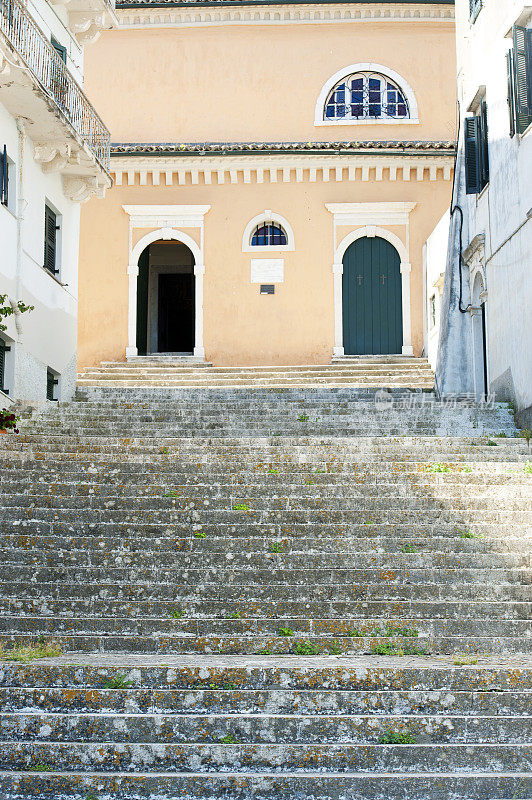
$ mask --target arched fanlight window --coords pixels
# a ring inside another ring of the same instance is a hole
[[[287,237],[285,231],[278,223],[272,222],[263,222],[257,225],[251,237],[251,246],[282,246],[287,245]]]
[[[410,117],[409,107],[405,95],[398,85],[386,76],[373,72],[355,72],[341,79],[330,92],[325,103],[324,120],[397,119],[406,119]]]

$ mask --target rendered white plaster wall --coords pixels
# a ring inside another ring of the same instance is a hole
[[[440,327],[443,280],[445,273],[447,257],[447,248],[449,233],[449,213],[447,210],[427,240],[425,247],[425,272],[424,279],[425,293],[424,297],[425,317],[425,354],[433,370],[436,366],[438,343]],[[432,326],[430,301],[433,295],[436,299],[436,322]]]
[[[507,35],[515,21],[530,26],[530,7],[521,0],[508,0],[504,3],[484,3],[474,24],[469,20],[469,0],[456,0],[458,80],[458,97],[460,104],[460,133],[455,199],[464,211],[463,251],[478,234],[485,237],[484,269],[486,273],[487,355],[489,390],[495,392],[498,399],[515,401],[520,412],[519,423],[532,428],[532,318],[530,306],[532,295],[532,131],[510,138],[507,98],[506,54],[513,42]],[[444,393],[471,391],[471,356],[470,317],[458,311],[458,218],[453,220],[446,275],[444,316],[438,357],[437,384]],[[463,140],[464,118],[479,89],[484,92],[488,111],[488,130],[490,182],[480,195],[466,195],[463,177]],[[467,306],[470,300],[468,268],[463,267],[463,305]]]
[[[20,143],[16,120],[0,101],[0,147],[6,145],[8,157],[16,163],[9,190],[16,201],[12,211],[0,204],[0,293],[7,293],[12,301],[20,299],[36,308],[33,312],[9,318],[7,331],[3,336],[12,348],[6,359],[6,385],[12,398],[33,404],[46,402],[46,371],[48,367],[61,376],[56,396],[65,399],[73,393],[75,385],[77,337],[77,287],[80,205],[64,196],[61,173],[44,171],[34,158],[34,144],[29,135],[24,135],[22,145],[22,193],[20,179]],[[67,65],[77,80],[81,82],[83,61],[81,49],[54,9],[44,0],[35,0],[29,7],[36,21],[48,38],[52,36],[67,48]],[[46,201],[60,214],[59,251],[60,274],[57,281],[43,268],[44,252],[44,210]],[[21,248],[18,256],[18,217],[21,221]]]

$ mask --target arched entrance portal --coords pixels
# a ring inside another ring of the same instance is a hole
[[[136,343],[139,356],[151,353],[168,353],[190,355],[194,352],[195,338],[195,294],[194,255],[184,243],[174,240],[158,240],[148,245],[142,252],[138,260],[136,332]]]
[[[401,271],[400,257],[395,247],[385,239],[376,236],[359,238],[350,244],[343,256],[342,298],[343,336],[344,353],[352,355],[365,354],[398,354],[402,353],[403,337]]]

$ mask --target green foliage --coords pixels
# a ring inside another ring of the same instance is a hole
[[[329,654],[334,655],[340,655],[343,651],[343,650],[339,642],[335,641],[333,641],[329,647],[328,650]]]
[[[291,651],[293,655],[311,656],[320,654],[320,649],[319,645],[310,643],[309,641],[305,641],[301,642],[297,642],[293,647]]]
[[[532,431],[529,429],[522,429],[521,428],[520,433],[521,438],[525,438],[527,442],[527,446],[531,445],[530,444],[530,440],[532,439]]]
[[[171,491],[165,495],[169,498],[174,498],[178,496],[178,495],[177,491]]]
[[[402,552],[407,553],[417,553],[418,551],[414,545],[410,544],[403,545]]]
[[[428,466],[428,470],[432,472],[439,473],[447,473],[451,471],[450,465],[442,462],[436,462]]]
[[[185,612],[181,609],[179,608],[175,608],[170,611],[170,616],[174,618],[175,619],[181,619],[184,615]]]
[[[315,481],[313,481],[311,477],[305,479],[305,484],[310,485],[315,485]]]
[[[309,416],[305,414],[300,414],[298,417],[298,421],[301,422],[308,422],[309,420]]]
[[[6,292],[6,294],[0,294],[0,332],[7,330],[7,326],[4,321],[6,319],[15,313],[15,308],[21,313],[31,312],[34,308],[34,306],[27,305],[20,300],[15,302],[15,307],[14,309],[11,303]]]
[[[84,800],[98,800],[98,796],[95,794],[91,792],[85,796]]]
[[[379,739],[379,744],[416,744],[416,738],[411,734],[406,733],[402,732],[396,732],[391,730],[387,730]]]
[[[233,505],[232,509],[236,511],[242,511],[247,512],[251,509],[250,508],[249,504],[244,502],[238,502]]]
[[[476,665],[479,661],[478,657],[463,656],[457,655],[453,660],[453,664],[457,666]]]
[[[525,474],[532,474],[532,463],[531,461],[527,461],[524,465],[523,469],[524,469]]]
[[[418,648],[417,646],[403,645],[399,647],[390,642],[388,642],[383,644],[377,645],[370,649],[370,654],[378,655],[393,656],[418,655],[428,655],[426,648]]]
[[[228,619],[240,619],[241,614],[237,611],[233,611],[228,617]]]
[[[266,647],[262,649],[257,651],[256,654],[261,655],[271,655],[273,654],[270,648]]]
[[[269,468],[268,470],[268,474],[279,474],[279,470],[274,468]]]
[[[39,659],[55,657],[62,654],[62,649],[58,643],[51,641],[47,641],[43,638],[37,644],[21,645],[15,645],[10,651],[4,651],[0,644],[0,660],[12,661],[26,663]]]
[[[103,687],[105,689],[126,689],[132,687],[134,684],[134,682],[129,680],[125,680],[125,674],[118,673],[114,678],[108,679],[104,682]]]
[[[291,628],[287,627],[280,627],[277,632],[279,636],[288,637],[294,636],[294,632]]]
[[[52,772],[54,768],[50,766],[45,764],[37,764],[37,765],[30,767],[29,766],[29,771],[32,772]]]
[[[270,548],[270,552],[275,553],[282,553],[283,551],[283,546],[279,543],[275,542],[271,544]]]
[[[229,733],[221,739],[220,738],[219,743],[224,744],[238,744],[238,742],[233,735]]]
[[[198,539],[203,539],[207,536],[205,532],[201,531],[195,531],[194,533],[194,537]]]
[[[460,537],[464,539],[469,539],[482,538],[482,534],[469,531],[470,530],[465,530],[460,533]]]
[[[160,448],[160,453],[164,455],[164,454],[168,454],[169,450],[169,448],[165,446]]]
[[[351,629],[353,630],[348,630],[346,633],[347,636],[355,638],[363,638],[364,636],[364,632],[359,629]]]

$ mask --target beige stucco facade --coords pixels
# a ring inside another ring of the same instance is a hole
[[[88,56],[86,90],[101,110],[114,142],[156,145],[115,147],[111,163],[115,184],[104,199],[83,206],[80,264],[79,365],[84,366],[137,353],[138,257],[154,241],[181,241],[193,252],[195,293],[194,354],[220,365],[324,363],[343,352],[342,265],[345,249],[359,237],[384,238],[394,246],[401,275],[402,337],[401,352],[421,354],[423,344],[422,247],[450,200],[454,106],[454,55],[452,7],[441,4],[395,4],[274,6],[278,18],[265,20],[255,8],[245,24],[232,18],[236,10],[219,2],[218,19],[193,19],[194,11],[175,4],[173,14],[140,9],[118,12],[126,28],[104,34]],[[323,106],[331,85],[343,74],[360,70],[382,73],[401,87],[409,103],[410,119],[323,123]],[[254,248],[249,237],[262,220],[280,225],[287,236],[285,247]],[[320,21],[302,18],[303,10],[323,15]],[[261,284],[274,285],[274,294],[261,294]],[[202,150],[193,143],[209,143]],[[362,7],[367,16],[356,17]]]

